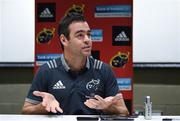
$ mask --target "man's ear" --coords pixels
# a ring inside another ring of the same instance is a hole
[[[65,46],[67,45],[67,39],[62,33],[60,36],[60,40],[64,47]]]

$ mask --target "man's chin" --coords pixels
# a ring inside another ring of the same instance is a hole
[[[90,56],[91,54],[91,52],[84,52],[83,55],[86,56]]]

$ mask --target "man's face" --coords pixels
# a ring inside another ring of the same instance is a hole
[[[66,48],[67,51],[65,51],[70,53],[68,54],[72,54],[76,56],[83,56],[83,57],[91,55],[92,42],[90,36],[90,29],[88,24],[86,23],[88,22],[74,22],[69,25],[69,29],[70,35],[69,33],[69,38]]]

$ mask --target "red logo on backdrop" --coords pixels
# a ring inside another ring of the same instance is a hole
[[[67,14],[73,12],[82,13],[83,14],[84,13],[84,9],[85,5],[84,4],[80,5],[77,5],[73,4],[73,6],[68,9],[65,13],[66,16]]]
[[[38,33],[36,39],[37,43],[43,44],[50,43],[50,39],[51,41],[54,36],[55,28],[50,29],[44,28],[43,29],[43,30]]]
[[[110,63],[111,66],[114,67],[123,67],[124,68],[126,63],[128,62],[129,58],[129,52],[125,53],[118,52],[118,54],[117,54],[111,58]]]

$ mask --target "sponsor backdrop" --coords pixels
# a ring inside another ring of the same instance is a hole
[[[67,12],[71,11],[75,11],[82,12],[85,16],[92,30],[91,35],[93,43],[93,47],[92,54],[93,57],[101,60],[109,64],[112,68],[117,78],[119,88],[123,94],[126,104],[131,113],[133,110],[133,82],[132,77],[133,79],[132,54],[132,0],[105,0],[107,1],[101,0],[90,0],[92,1],[85,0],[45,0],[47,1],[41,0],[35,0],[35,72],[39,66],[45,63],[51,59],[59,57],[62,53],[62,51],[57,32],[57,27],[60,20],[62,16],[66,15]]]

